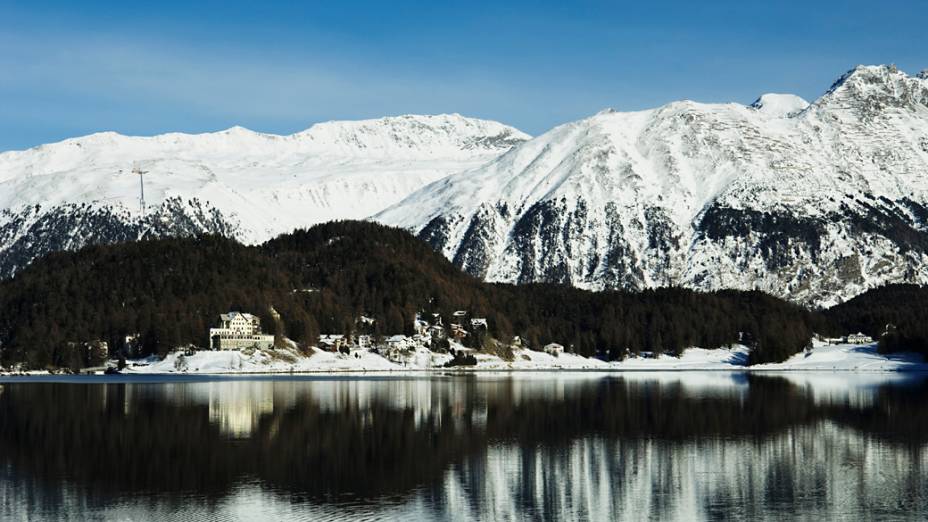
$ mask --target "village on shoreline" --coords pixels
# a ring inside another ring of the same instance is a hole
[[[781,363],[748,365],[749,347],[739,344],[719,349],[688,348],[679,357],[643,352],[615,361],[577,355],[560,344],[550,343],[537,350],[524,347],[517,336],[509,346],[486,336],[487,320],[481,317],[470,317],[466,311],[455,311],[446,325],[438,313],[427,319],[417,315],[411,335],[345,334],[321,334],[313,347],[301,347],[292,341],[264,332],[258,317],[249,313],[234,311],[220,315],[217,326],[209,330],[209,350],[182,347],[161,358],[155,356],[117,361],[107,353],[105,366],[81,370],[80,374],[167,375],[229,375],[358,373],[546,371],[562,370],[581,371],[845,371],[872,372],[928,371],[928,366],[919,354],[880,354],[873,339],[860,333],[838,338],[814,337],[809,347]],[[24,371],[14,369],[0,369],[0,375],[23,376],[66,374],[68,370]],[[85,349],[106,352],[105,344],[98,341]],[[361,316],[359,323],[371,327],[374,320]]]

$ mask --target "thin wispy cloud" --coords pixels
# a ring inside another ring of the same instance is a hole
[[[366,115],[382,115],[385,104],[411,108],[415,106],[436,109],[452,105],[441,100],[457,100],[465,105],[492,92],[497,94],[509,88],[468,72],[458,77],[424,77],[420,75],[379,75],[376,71],[344,70],[330,63],[316,63],[310,58],[268,56],[247,52],[219,52],[209,49],[199,50],[165,45],[157,47],[102,40],[75,42],[69,46],[33,46],[8,35],[3,39],[3,47],[16,50],[0,56],[0,67],[19,73],[0,78],[0,89],[36,93],[53,87],[65,99],[79,98],[119,104],[159,103],[183,107],[190,112],[218,118],[233,114],[239,117],[287,121],[302,118],[334,117],[332,107],[350,101],[351,110],[343,117],[362,117]]]

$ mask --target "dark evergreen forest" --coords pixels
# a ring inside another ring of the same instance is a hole
[[[906,351],[913,351],[928,356],[928,287],[908,284],[899,284],[876,288],[824,312],[836,330],[845,331],[860,331],[880,340],[880,352],[887,353]]]
[[[207,347],[207,331],[221,313],[231,310],[249,311],[261,317],[264,328],[308,347],[320,333],[357,333],[360,315],[376,318],[373,335],[410,333],[416,313],[438,313],[447,319],[455,309],[488,319],[489,335],[506,343],[518,335],[529,348],[538,349],[553,341],[579,354],[616,359],[638,352],[680,353],[687,346],[720,347],[739,342],[752,346],[751,363],[781,361],[806,347],[813,332],[831,335],[859,330],[879,337],[890,323],[892,332],[882,341],[884,350],[925,349],[928,289],[911,286],[894,286],[872,291],[831,310],[812,311],[759,292],[724,291],[705,293],[675,287],[642,292],[590,292],[564,286],[486,284],[463,273],[425,243],[402,230],[365,222],[331,222],[276,238],[260,246],[247,246],[216,236],[138,241],[47,255],[0,284],[0,365],[23,362],[31,368],[92,366],[101,362],[80,344],[96,340],[106,341],[111,351],[129,356],[162,355],[181,345]],[[138,342],[127,345],[125,337],[138,335]]]

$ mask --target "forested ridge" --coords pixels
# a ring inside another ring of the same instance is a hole
[[[831,335],[860,330],[877,337],[892,323],[894,337],[883,343],[885,349],[922,349],[925,345],[924,325],[928,322],[924,306],[908,306],[896,297],[905,294],[907,303],[925,303],[928,292],[923,287],[903,286],[875,290],[828,311],[812,311],[759,292],[725,291],[703,293],[676,287],[642,292],[589,292],[566,286],[536,284],[517,286],[485,283],[459,271],[449,261],[406,231],[367,222],[331,222],[278,237],[260,246],[245,246],[218,236],[161,239],[91,247],[72,253],[54,253],[32,264],[11,279],[0,282],[0,364],[24,363],[33,368],[91,365],[96,362],[74,345],[95,340],[106,340],[112,352],[126,352],[125,336],[139,336],[128,356],[163,354],[181,345],[207,346],[207,331],[221,313],[234,309],[259,314],[266,329],[306,346],[313,344],[320,333],[358,333],[360,315],[375,318],[372,334],[410,333],[416,313],[449,315],[457,309],[488,320],[489,335],[506,343],[519,335],[524,345],[536,349],[555,341],[582,355],[616,359],[642,351],[678,354],[687,346],[720,347],[739,342],[752,347],[751,363],[783,360],[806,346],[813,332]]]
[[[887,353],[905,351],[913,351],[928,356],[928,287],[910,284],[897,284],[874,289],[826,311],[826,315],[836,329],[846,331],[861,331],[880,340],[880,352]]]

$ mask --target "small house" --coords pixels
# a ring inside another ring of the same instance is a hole
[[[389,349],[400,350],[405,349],[409,347],[409,340],[406,336],[402,335],[393,335],[386,339],[386,344]]]
[[[852,344],[869,344],[874,342],[873,338],[869,336],[862,333],[858,333],[854,334],[847,335],[847,343]]]
[[[551,343],[543,347],[544,352],[555,357],[560,355],[564,353],[564,346],[557,343]]]
[[[417,315],[415,320],[413,322],[413,330],[418,334],[422,335],[426,334],[428,330],[430,325],[427,321],[423,320]]]
[[[450,335],[453,339],[458,340],[462,339],[468,335],[468,333],[465,328],[461,325],[456,323],[450,324]]]
[[[434,324],[430,326],[427,333],[432,338],[440,340],[446,338],[446,333],[444,327],[439,324]]]
[[[486,330],[488,327],[487,318],[479,318],[475,317],[470,319],[470,323],[472,330],[482,329]]]
[[[348,342],[344,335],[340,334],[324,334],[319,336],[318,344],[321,349],[328,351],[336,352],[340,350],[348,344]]]

